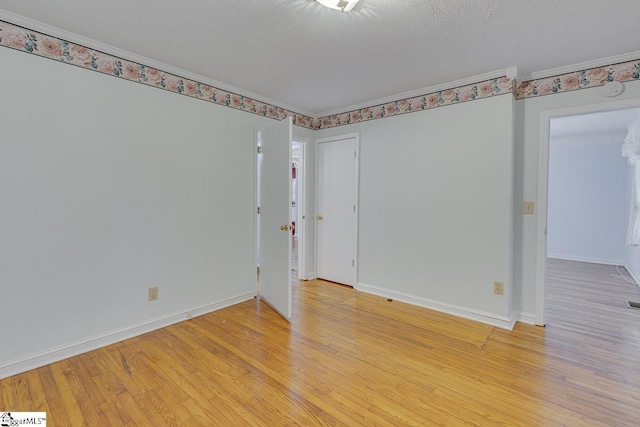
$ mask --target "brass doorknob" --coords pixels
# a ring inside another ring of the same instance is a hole
[[[279,228],[283,231],[287,231],[288,230],[288,226],[287,225],[283,225]]]
[[[323,218],[323,216],[321,215],[317,215],[316,218],[318,220],[322,220]]]

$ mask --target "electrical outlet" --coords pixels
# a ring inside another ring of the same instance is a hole
[[[494,281],[494,294],[503,295],[504,293],[504,283],[502,282]]]
[[[158,300],[159,292],[159,290],[157,286],[155,287],[153,287],[149,288],[148,293],[148,301],[154,301]]]

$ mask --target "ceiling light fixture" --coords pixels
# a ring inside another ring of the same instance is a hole
[[[330,8],[344,12],[346,11],[350,11],[355,7],[359,0],[315,0],[324,6]]]

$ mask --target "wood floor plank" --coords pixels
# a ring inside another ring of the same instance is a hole
[[[56,388],[59,394],[62,405],[64,409],[64,415],[69,424],[75,426],[87,426],[89,425],[81,408],[75,398],[73,389],[73,385],[70,385],[65,374],[65,367],[68,366],[68,360],[64,360],[50,365],[51,370],[51,374],[55,383]],[[91,419],[91,414],[87,414]]]
[[[17,408],[18,402],[17,393],[17,389],[14,384],[15,382],[15,376],[3,379],[0,383],[2,387],[1,391],[2,397],[2,401],[5,408],[11,408],[10,410],[16,410],[12,408],[16,408]]]
[[[29,382],[30,393],[33,411],[40,412],[49,412],[43,387],[38,371],[34,369],[27,372],[26,373],[28,384]]]
[[[95,388],[92,379],[85,376],[80,377],[83,373],[82,366],[79,362],[80,357],[64,360],[59,363],[67,383],[63,387],[68,388],[68,392],[72,395],[77,405],[78,411],[86,421],[87,426],[98,425],[102,424],[98,411],[99,405],[105,401],[100,392],[96,393],[97,388]],[[62,380],[54,374],[57,382]],[[69,404],[67,408],[73,405]]]
[[[636,425],[640,414],[640,312],[626,308],[626,299],[640,301],[640,288],[619,278],[615,267],[564,261],[548,260],[546,328],[519,324],[509,331],[360,292],[344,286],[318,281],[294,283],[294,316],[290,324],[264,302],[255,299],[0,381],[0,405],[11,410],[36,410],[48,413],[48,425],[60,426],[105,425],[143,426],[232,425],[346,425],[475,425],[486,426],[523,425],[619,426]]]
[[[142,418],[143,411],[137,404],[131,394],[124,393],[117,396],[116,398],[109,401],[110,405],[104,412],[104,417],[112,417],[116,419],[106,425],[114,425],[113,423],[119,418],[123,420],[130,420],[125,425],[138,425],[142,426],[147,425],[146,420]],[[117,418],[112,415],[114,406],[116,408]]]
[[[45,397],[49,410],[47,413],[47,425],[65,426],[72,425],[70,420],[66,417],[63,406],[61,393],[58,390],[55,381],[51,372],[51,365],[47,365],[36,369],[40,378]]]
[[[272,387],[279,388],[276,386],[285,384],[289,386],[286,390],[290,397],[290,409],[295,409],[304,413],[314,412],[316,411],[304,409],[305,405],[301,406],[296,402],[300,402],[298,395],[303,394],[306,389],[302,383],[292,383],[287,377],[272,369],[269,365],[270,360],[279,360],[273,358],[273,354],[279,350],[278,345],[272,348],[272,353],[259,355],[246,353],[256,349],[256,345],[246,345],[242,337],[237,337],[232,332],[230,342],[220,341],[218,336],[207,328],[199,331],[204,335],[220,344],[230,352],[227,357],[236,359],[236,363],[240,366],[245,365],[246,372],[245,377],[255,378],[254,382],[265,390],[262,392],[271,392]],[[261,414],[267,413],[269,417],[279,410],[277,406],[269,410],[270,402],[259,402],[263,408]],[[279,418],[272,421],[267,420],[269,425],[276,423],[277,425]],[[315,397],[309,400],[310,405],[314,405]],[[233,329],[233,325],[224,324],[226,328]],[[271,382],[262,384],[263,378]],[[273,397],[279,397],[281,393],[276,393]],[[333,414],[327,414],[327,417],[332,418]],[[252,411],[256,409],[250,405],[249,407]],[[240,348],[234,347],[239,344],[242,344]],[[246,388],[246,385],[242,382],[241,386]],[[192,327],[197,327],[195,321]],[[263,351],[258,348],[259,353]],[[305,398],[310,397],[305,394]]]

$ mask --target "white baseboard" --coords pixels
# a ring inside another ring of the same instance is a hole
[[[514,311],[512,317],[513,321],[515,322],[519,322],[531,325],[536,325],[536,318],[535,314]]]
[[[317,276],[315,272],[312,272],[308,274],[302,279],[305,280],[313,280],[317,279]]]
[[[6,362],[0,365],[0,379],[15,375],[33,369],[96,349],[158,329],[195,317],[255,298],[255,292],[242,294],[211,303],[191,308],[159,318],[83,340],[55,347],[18,359]]]
[[[472,320],[498,327],[509,330],[513,329],[516,320],[513,315],[510,318],[450,304],[439,302],[418,296],[408,294],[380,287],[358,282],[355,288],[356,290],[396,300],[418,306]]]
[[[636,285],[640,286],[640,281],[638,276],[638,272],[635,272],[630,266],[631,264],[628,259],[626,259],[624,265],[624,266],[631,277],[635,282]]]
[[[548,253],[547,258],[562,260],[583,262],[610,265],[625,265],[626,263],[622,260],[601,259],[595,258],[566,255]]]
[[[630,263],[626,260],[613,260],[599,259],[580,257],[563,255],[553,254],[548,254],[547,258],[562,260],[583,262],[590,263],[619,266],[624,266],[632,278],[639,287],[640,285],[640,281],[637,274],[630,268]]]
[[[634,281],[636,285],[640,286],[640,281],[638,277],[628,265],[626,265],[624,266],[631,277]]]

